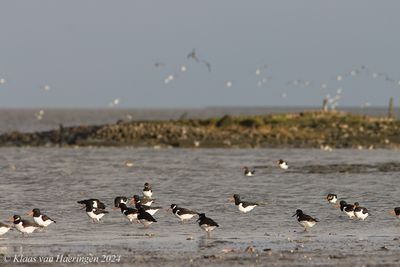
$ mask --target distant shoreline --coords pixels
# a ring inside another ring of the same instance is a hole
[[[26,133],[14,131],[0,135],[0,146],[123,146],[144,147],[209,148],[259,148],[263,147],[276,148],[320,148],[328,150],[334,148],[400,148],[400,121],[383,117],[376,117],[340,112],[305,111],[307,112],[290,113],[258,116],[231,116],[227,115],[218,118],[202,119],[192,119],[182,118],[177,120],[155,121],[127,121],[121,120],[114,124],[64,127],[55,130]]]

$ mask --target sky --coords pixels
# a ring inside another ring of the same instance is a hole
[[[390,97],[394,97],[396,103],[400,103],[400,37],[398,33],[400,1],[380,1],[358,0],[350,1],[292,0],[266,1],[221,0],[183,1],[173,0],[151,1],[120,0],[116,1],[94,0],[38,0],[32,1],[2,0],[0,12],[0,108],[83,108],[166,108],[221,106],[320,106],[323,98],[329,95],[332,105],[345,106],[386,106]],[[200,61],[186,56],[193,50]],[[211,73],[207,68],[205,61],[211,65]]]

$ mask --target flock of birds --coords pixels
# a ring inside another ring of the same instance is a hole
[[[153,191],[150,184],[146,182],[142,192],[144,196],[135,195],[131,198],[124,196],[117,196],[114,200],[114,210],[120,209],[121,213],[132,223],[139,222],[147,229],[153,223],[158,221],[152,216],[163,207],[151,206],[154,201],[153,196]],[[42,213],[39,208],[35,208],[25,215],[33,216],[33,221],[22,219],[21,216],[16,214],[8,220],[13,223],[15,228],[24,235],[33,233],[36,229],[45,228],[57,221]],[[171,204],[167,211],[171,211],[183,223],[190,220],[197,215],[198,217],[197,221],[199,225],[208,235],[220,225],[212,219],[208,217],[203,213],[181,207],[176,204]],[[357,202],[350,204],[343,200],[337,203],[338,199],[337,195],[331,193],[325,198],[329,203],[333,204],[349,217],[364,220],[369,216],[368,210]],[[91,198],[78,201],[76,202],[83,205],[82,209],[85,209],[87,216],[94,222],[99,222],[108,212],[104,203],[98,199]],[[292,217],[296,216],[299,224],[304,227],[304,231],[316,225],[319,220],[311,216],[306,214],[298,208]],[[242,201],[238,194],[234,194],[229,200],[235,204],[240,212],[247,213],[251,211],[256,207],[260,205],[256,202]],[[5,224],[0,222],[0,236],[13,229],[11,225]],[[276,164],[283,170],[287,170],[290,167],[286,161],[279,159]],[[254,176],[256,171],[245,166],[243,169],[244,176]],[[400,219],[400,207],[397,207],[389,213],[396,215]],[[131,203],[134,207],[130,207]]]
[[[335,110],[343,96],[343,82],[347,80],[363,74],[367,77],[384,82],[389,86],[396,88],[400,86],[400,80],[395,78],[384,72],[378,72],[367,66],[361,65],[350,70],[330,77],[328,81],[320,83],[306,79],[294,79],[273,86],[281,88],[281,98],[285,98],[289,95],[288,90],[295,88],[315,88],[326,94],[325,98],[326,108]],[[198,51],[194,48],[185,56],[188,62],[179,65],[178,70],[174,66],[172,71],[167,64],[162,62],[156,61],[153,66],[158,69],[165,69],[162,75],[166,75],[162,79],[165,85],[170,84],[178,80],[178,78],[188,71],[190,66],[190,62],[202,65],[211,73],[213,69],[211,63],[198,55]],[[252,72],[256,77],[255,84],[258,87],[262,87],[271,86],[270,82],[275,79],[271,75],[270,67],[266,64],[254,68]],[[111,108],[117,107],[123,102],[123,98],[119,97],[115,97],[106,105]],[[48,92],[56,88],[48,84],[43,84],[37,87],[41,92]],[[45,117],[45,110],[41,109],[34,113],[34,117],[40,121]],[[227,88],[233,87],[236,83],[231,79],[226,79],[223,84]],[[9,83],[7,77],[0,77],[0,87],[4,86]],[[366,101],[361,104],[361,109],[370,106],[370,102]],[[132,115],[126,114],[127,119],[132,119]],[[331,84],[333,82],[336,84]]]

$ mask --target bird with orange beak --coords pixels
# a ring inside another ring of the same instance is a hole
[[[19,231],[24,234],[28,234],[32,233],[37,229],[40,227],[40,226],[33,222],[26,220],[22,220],[22,219],[19,215],[15,215],[11,217],[10,216],[9,221],[14,223],[15,228]]]
[[[56,221],[50,218],[46,215],[41,213],[41,212],[38,208],[34,208],[34,209],[26,214],[26,215],[33,216],[34,221],[40,226],[45,227],[46,227],[53,223],[56,223]]]

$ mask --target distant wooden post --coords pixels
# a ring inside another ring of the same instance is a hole
[[[64,132],[64,128],[62,124],[59,124],[59,147],[62,147],[63,145]]]
[[[325,112],[329,111],[328,110],[328,99],[325,97],[323,100],[322,110]]]
[[[388,111],[388,118],[394,118],[394,110],[393,97],[390,97]]]

